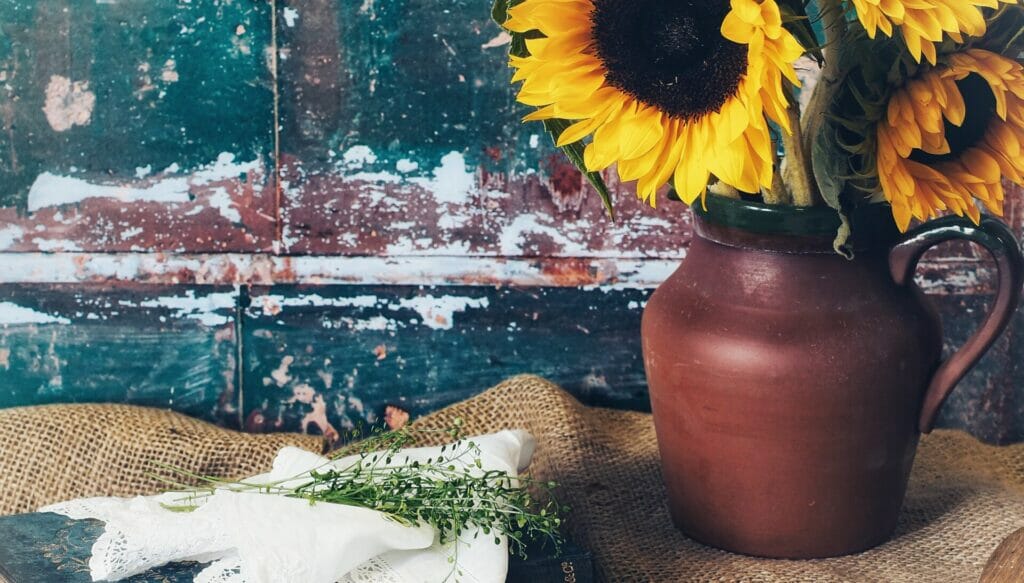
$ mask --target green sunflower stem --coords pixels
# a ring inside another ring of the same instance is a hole
[[[775,205],[780,205],[784,204],[789,205],[793,204],[792,198],[783,179],[778,151],[778,143],[773,140],[772,143],[773,168],[772,184],[770,189],[762,189],[762,196],[763,200],[766,204]]]
[[[793,133],[782,132],[782,139],[787,159],[783,171],[783,179],[789,190],[793,203],[797,206],[813,206],[818,198],[816,184],[814,180],[811,162],[810,149],[806,146],[802,133],[799,111],[799,103],[792,99],[786,113]]]
[[[820,13],[824,22],[825,38],[825,64],[801,120],[801,149],[808,154],[807,158],[811,169],[815,168],[810,153],[814,151],[812,145],[815,138],[822,129],[827,112],[835,98],[835,94],[839,87],[842,75],[839,56],[842,40],[846,33],[847,27],[843,0],[819,0]]]

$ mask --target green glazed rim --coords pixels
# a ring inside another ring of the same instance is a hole
[[[691,206],[693,213],[705,221],[760,234],[834,238],[842,224],[837,212],[828,206],[800,207],[785,205],[774,205],[720,196],[709,192],[702,203],[698,198]],[[848,214],[852,231],[889,232],[896,229],[889,204],[869,204],[855,208]]]

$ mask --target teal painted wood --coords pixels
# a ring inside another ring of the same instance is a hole
[[[371,150],[376,158],[362,166],[367,171],[396,172],[396,162],[404,159],[426,170],[437,165],[443,156],[453,151],[464,155],[467,166],[505,174],[522,173],[538,168],[555,151],[549,141],[533,138],[541,126],[519,127],[523,112],[514,102],[504,38],[490,20],[488,7],[471,0],[372,0],[365,2],[335,2],[328,0],[282,2],[280,38],[290,57],[281,62],[284,124],[283,148],[310,163],[325,162],[353,163],[341,155],[357,145]]]
[[[16,250],[139,249],[262,249],[274,235],[273,189],[268,181],[273,165],[274,76],[266,57],[272,34],[269,2],[213,0],[132,0],[113,2],[80,2],[68,0],[12,0],[0,3],[0,219],[0,247]]]
[[[96,286],[0,286],[0,407],[69,402],[116,402],[170,408],[204,419],[238,427],[238,393],[236,381],[235,296],[231,289],[223,290],[196,288],[107,288]]]
[[[650,290],[587,290],[556,288],[506,288],[464,287],[424,288],[397,286],[327,286],[255,290],[243,321],[243,375],[247,431],[299,430],[332,435],[357,426],[378,423],[388,403],[415,415],[423,414],[480,392],[513,374],[530,373],[546,376],[591,404],[644,409],[647,401],[639,338],[640,310]]]
[[[648,407],[639,336],[641,310],[650,290],[459,286],[429,288],[410,286],[282,286],[248,289],[188,287],[14,286],[0,286],[0,406],[93,401],[124,402],[170,408],[225,425],[255,431],[306,431],[326,434],[381,421],[388,404],[417,416],[471,396],[513,374],[531,373],[547,376],[590,404],[641,409]],[[958,387],[942,410],[939,426],[962,428],[991,443],[1024,441],[1024,399],[1021,395],[1024,313],[1019,313],[1012,329]],[[947,349],[961,345],[984,312],[987,296],[931,296],[946,323]]]

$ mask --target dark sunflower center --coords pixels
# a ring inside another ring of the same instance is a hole
[[[948,160],[957,159],[965,151],[978,144],[983,138],[990,123],[996,117],[996,100],[989,85],[979,74],[971,74],[956,83],[964,99],[966,115],[963,125],[957,127],[944,120],[944,131],[950,146],[950,153],[939,155],[930,154],[919,150],[914,150],[909,158],[914,161],[928,165]]]
[[[729,7],[729,0],[596,0],[592,16],[597,52],[606,69],[606,78],[610,84],[642,102],[657,107],[677,118],[692,119],[717,110],[734,94],[747,67],[746,46],[730,42],[721,35],[720,28]]]

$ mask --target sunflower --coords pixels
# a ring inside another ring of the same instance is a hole
[[[1014,4],[1019,0],[850,0],[860,21],[870,38],[874,39],[879,30],[887,36],[893,36],[894,28],[899,27],[907,47],[914,59],[919,63],[923,54],[933,66],[937,58],[935,43],[942,42],[944,33],[958,43],[963,43],[963,35],[979,37],[986,33],[986,22],[980,8],[997,8],[999,3]]]
[[[899,228],[905,231],[912,217],[922,220],[933,217],[940,211],[947,211],[979,221],[980,213],[974,199],[980,201],[992,213],[1001,216],[1004,196],[1001,179],[1005,177],[1019,186],[1024,178],[1024,67],[1012,59],[981,49],[970,49],[949,56],[948,61],[921,74],[905,83],[889,100],[885,116],[877,126],[877,170],[883,195],[890,202]]]
[[[622,181],[637,180],[637,194],[654,206],[656,190],[671,178],[680,197],[689,204],[702,194],[712,176],[741,191],[755,193],[772,185],[773,149],[766,116],[789,132],[783,77],[798,85],[794,64],[804,50],[783,24],[776,0],[732,0],[730,8],[724,0],[526,0],[509,9],[505,27],[515,33],[529,33],[526,57],[511,56],[510,64],[516,71],[512,82],[523,81],[517,100],[538,109],[525,120],[566,119],[574,122],[559,135],[560,148],[592,136],[583,153],[586,169],[599,172],[616,162]]]

